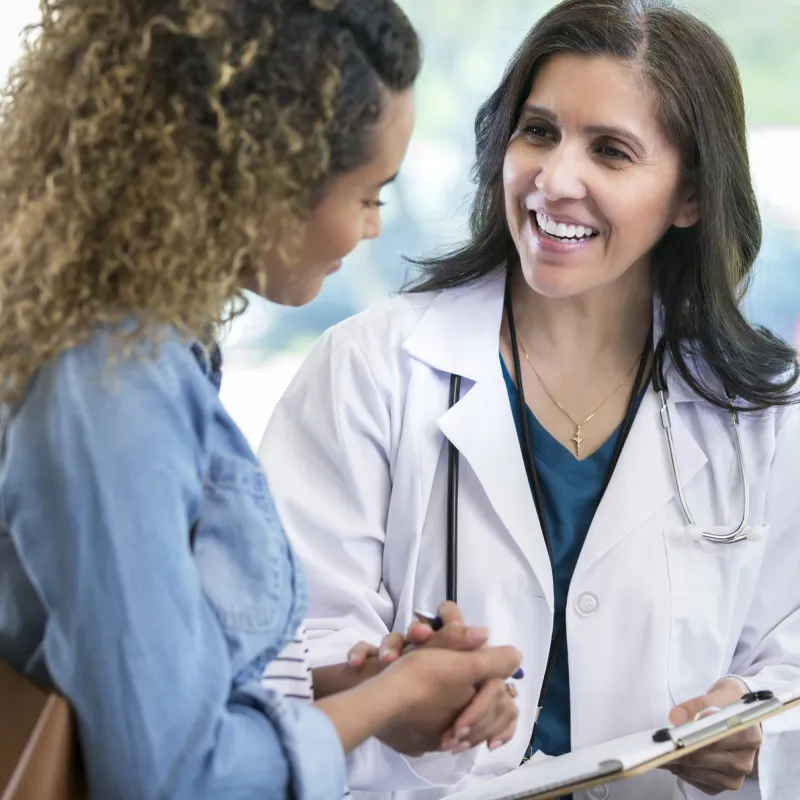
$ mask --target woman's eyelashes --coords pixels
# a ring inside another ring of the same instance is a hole
[[[544,124],[534,122],[529,122],[519,126],[519,133],[534,143],[539,144],[559,141],[559,133]],[[623,145],[612,141],[600,140],[592,144],[592,151],[599,156],[610,161],[623,162],[632,162],[633,158]]]
[[[614,143],[599,143],[596,148],[596,152],[602,156],[613,160],[630,162],[633,160],[630,154]]]
[[[386,202],[379,199],[371,199],[365,200],[363,202],[364,207],[370,209],[378,209],[382,208],[386,206]]]
[[[531,123],[526,123],[528,124],[521,125],[519,129],[522,134],[531,139],[550,139],[554,138],[553,132],[545,126],[541,124]]]

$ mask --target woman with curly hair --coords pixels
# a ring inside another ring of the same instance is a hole
[[[406,754],[433,749],[485,681],[505,679],[518,668],[519,653],[508,647],[465,652],[428,648],[409,653],[388,669],[353,670],[342,664],[319,671],[315,706],[297,703],[260,683],[265,669],[293,638],[306,608],[307,584],[284,535],[258,461],[219,402],[210,332],[241,308],[242,288],[252,288],[280,303],[306,303],[359,240],[379,234],[379,190],[398,170],[413,126],[412,86],[419,68],[418,37],[391,0],[46,0],[37,35],[7,85],[0,120],[0,396],[7,413],[0,446],[0,656],[19,671],[60,690],[74,708],[92,796],[103,798],[335,797],[345,786],[344,754],[374,735]]]

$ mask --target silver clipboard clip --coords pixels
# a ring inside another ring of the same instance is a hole
[[[688,748],[724,733],[733,728],[745,725],[783,707],[783,703],[770,690],[745,694],[738,703],[747,706],[734,714],[715,720],[711,715],[700,722],[694,721],[678,726],[660,729],[653,734],[653,742],[660,743],[671,741],[678,748]]]

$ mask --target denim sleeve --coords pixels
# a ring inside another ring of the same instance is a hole
[[[85,348],[72,351],[38,374],[25,400],[6,427],[0,464],[0,499],[5,520],[26,571],[47,612],[42,654],[53,681],[76,711],[92,796],[117,800],[163,798],[297,798],[314,800],[342,795],[346,778],[341,744],[331,721],[314,707],[291,703],[253,684],[235,681],[225,633],[202,590],[187,536],[200,502],[207,439],[217,405],[214,394],[185,348],[167,345],[156,362],[121,362],[105,380],[96,373],[105,356]]]

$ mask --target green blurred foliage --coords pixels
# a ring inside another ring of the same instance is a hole
[[[399,0],[422,34],[425,45],[425,68],[418,87],[421,111],[417,135],[435,138],[452,136],[456,119],[462,114],[472,117],[478,105],[492,90],[499,80],[507,62],[529,28],[541,14],[555,4],[549,0]],[[800,124],[800,0],[694,0],[683,5],[711,24],[726,40],[734,52],[741,72],[751,125]]]

